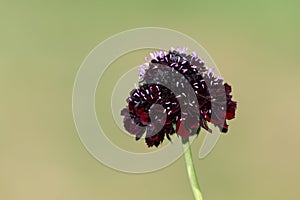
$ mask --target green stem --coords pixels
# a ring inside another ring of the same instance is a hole
[[[183,148],[184,150],[184,154],[187,170],[189,179],[192,189],[195,199],[196,200],[203,200],[203,198],[200,189],[196,174],[193,162],[191,150],[190,146],[189,141],[188,139],[182,139]]]

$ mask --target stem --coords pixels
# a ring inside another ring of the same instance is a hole
[[[196,174],[193,162],[191,150],[188,138],[186,139],[182,139],[182,141],[184,153],[185,160],[188,174],[189,179],[192,189],[195,199],[196,200],[203,200],[203,198],[200,189]]]

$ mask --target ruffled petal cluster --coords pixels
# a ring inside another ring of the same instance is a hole
[[[232,120],[235,116],[235,112],[238,104],[232,100],[231,87],[229,84],[223,82],[222,78],[214,76],[213,70],[206,68],[203,60],[194,53],[187,55],[187,48],[174,50],[154,52],[150,54],[153,59],[146,58],[146,63],[141,66],[140,70],[140,82],[139,86],[130,92],[130,96],[127,100],[128,106],[120,112],[124,117],[124,126],[126,130],[135,136],[137,141],[146,133],[145,140],[149,148],[153,146],[158,147],[163,141],[165,137],[171,141],[171,135],[175,133],[179,135],[183,138],[199,133],[201,127],[211,133],[208,122],[218,127],[225,134],[228,130],[227,120]],[[180,94],[176,94],[165,86],[170,84],[179,89]],[[190,92],[194,93],[197,101],[190,101],[187,96]],[[180,73],[183,78],[179,78],[172,73],[168,73],[163,69],[169,69],[168,71]],[[185,106],[184,112],[181,112],[180,99]],[[184,82],[188,82],[191,87],[189,89],[184,86]],[[185,91],[191,89],[193,91]],[[189,116],[189,120],[185,119]]]

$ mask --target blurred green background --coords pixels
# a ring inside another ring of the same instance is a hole
[[[299,80],[300,24],[299,1],[260,0],[246,1],[229,0],[225,1],[136,1],[16,1],[0,0],[0,113],[0,200],[35,200],[39,199],[50,200],[105,199],[109,200],[122,199],[136,200],[141,199],[167,199],[180,200],[193,198],[182,157],[171,166],[157,172],[140,175],[124,174],[108,168],[96,161],[85,149],[79,139],[73,122],[71,102],[73,82],[80,65],[89,52],[99,43],[114,34],[132,28],[148,26],[171,28],[189,35],[205,47],[216,63],[222,75],[233,87],[234,99],[238,101],[237,119],[230,121],[229,134],[223,136],[210,156],[201,161],[196,157],[202,140],[201,136],[193,145],[195,163],[205,200],[227,200],[231,199],[260,200],[299,199],[300,162],[299,155],[300,147],[299,121]],[[100,118],[108,111],[101,107],[101,100],[109,100],[109,88],[102,94],[97,93],[97,113]],[[131,146],[144,144],[130,139],[124,145]],[[140,56],[133,63],[143,62],[144,52],[139,52]],[[132,57],[125,58],[124,66],[130,66]],[[120,60],[112,65],[122,68]],[[112,130],[110,137],[115,140],[116,136]]]

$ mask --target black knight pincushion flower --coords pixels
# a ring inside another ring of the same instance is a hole
[[[124,117],[124,126],[126,130],[135,136],[137,141],[146,133],[145,141],[149,147],[155,146],[158,147],[163,141],[165,137],[171,140],[170,136],[176,133],[184,139],[194,134],[198,134],[201,128],[211,132],[208,122],[218,127],[222,132],[226,133],[228,129],[227,121],[234,118],[237,105],[232,99],[231,92],[231,86],[223,82],[222,78],[214,76],[213,70],[205,67],[203,60],[194,53],[188,56],[186,48],[176,50],[172,49],[169,51],[158,51],[150,54],[153,59],[146,58],[146,63],[141,66],[140,71],[140,85],[130,92],[130,96],[127,100],[128,106],[120,112]],[[171,85],[179,89],[177,94],[165,85]],[[195,94],[196,99],[190,99],[188,94],[192,93]],[[189,88],[185,87],[186,81],[191,87]],[[174,76],[179,73],[182,77]],[[184,104],[186,109],[181,108]],[[178,102],[183,101],[182,105]],[[186,119],[188,115],[189,120]]]

